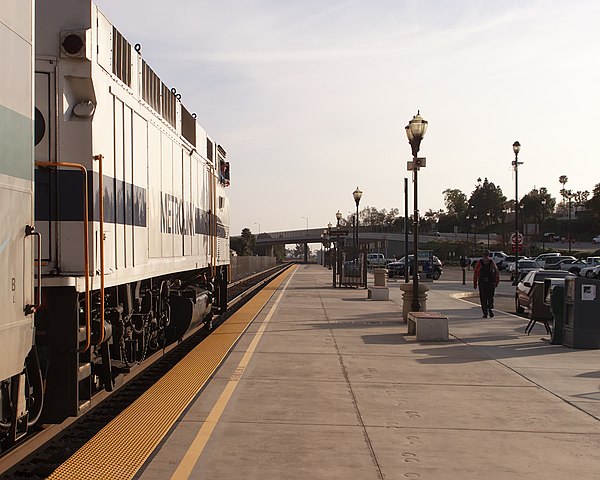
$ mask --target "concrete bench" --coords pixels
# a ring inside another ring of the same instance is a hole
[[[385,300],[389,300],[389,288],[384,286],[372,286],[368,287],[368,291],[367,298],[376,301]]]
[[[449,337],[448,317],[438,312],[409,312],[407,317],[408,331],[408,335],[416,335],[416,341],[448,341]]]

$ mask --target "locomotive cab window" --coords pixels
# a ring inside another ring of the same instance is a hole
[[[220,160],[220,164],[219,168],[220,174],[220,181],[223,185],[228,186],[230,185],[230,167],[229,162],[226,162],[222,160]]]

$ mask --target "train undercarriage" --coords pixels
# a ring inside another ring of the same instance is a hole
[[[213,317],[226,311],[227,301],[228,265],[212,269],[201,269],[142,280],[105,288],[103,300],[99,290],[91,291],[88,306],[85,294],[76,291],[74,287],[58,287],[44,288],[41,306],[35,314],[35,342],[22,373],[0,383],[0,450],[4,450],[16,442],[36,425],[64,422],[66,418],[80,415],[91,407],[93,394],[101,390],[113,391],[122,381],[123,377],[152,354],[181,339],[190,331],[200,327],[213,329]]]

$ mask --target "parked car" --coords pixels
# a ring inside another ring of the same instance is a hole
[[[519,259],[518,263],[519,279],[522,279],[525,275],[534,270],[539,270],[540,268],[538,264],[534,261],[530,259],[525,259],[523,260]],[[516,272],[515,263],[513,263],[509,269],[510,279],[515,282],[516,276]]]
[[[549,242],[550,243],[555,242],[559,242],[562,240],[561,239],[560,235],[557,234],[552,232],[548,232],[544,234],[544,238],[545,242]]]
[[[499,263],[503,261],[507,256],[507,254],[501,251],[490,251],[489,257],[490,257],[500,269],[499,264]],[[473,257],[469,259],[469,262],[472,268],[476,268],[475,267],[477,263],[482,257]]]
[[[550,264],[546,263],[545,269],[550,270],[563,270],[568,271],[577,275],[581,269],[589,266],[589,264],[583,260],[566,258],[561,260],[556,263]]]
[[[592,243],[595,244],[596,244],[600,243],[600,235],[597,236],[592,239]]]
[[[419,258],[419,265],[421,269],[426,275],[428,278],[432,278],[435,280],[439,279],[443,272],[442,263],[437,256],[433,256],[433,266],[429,265],[429,258]],[[405,257],[395,262],[392,262],[387,265],[388,273],[388,278],[403,277],[405,273]],[[412,275],[413,255],[409,255],[409,274]]]
[[[600,266],[590,266],[582,268],[579,272],[579,276],[585,277],[588,278],[597,278],[600,274]]]
[[[384,254],[380,253],[368,253],[367,256],[367,266],[368,268],[379,267],[385,267],[389,261],[385,258]]]
[[[536,282],[543,282],[546,278],[560,279],[564,280],[565,277],[574,275],[570,272],[559,270],[534,270],[526,274],[518,284],[515,293],[515,309],[517,313],[523,313],[527,309],[533,311],[533,306],[532,301],[534,297],[533,294],[533,290]],[[536,305],[536,308],[541,307],[541,305]]]
[[[545,265],[546,258],[551,257],[560,256],[561,254],[557,252],[547,252],[537,256],[534,260],[541,267],[539,268],[543,268]]]
[[[555,265],[564,260],[575,260],[577,259],[573,256],[569,255],[560,255],[556,256],[548,257],[545,260],[544,264],[544,268],[548,269],[553,267],[553,265]]]
[[[511,265],[514,265],[516,258],[515,256],[507,256],[499,262],[497,264],[499,270],[504,270],[508,271]],[[529,259],[529,257],[518,256],[520,260]]]
[[[589,266],[593,266],[600,265],[600,256],[590,256],[592,257],[587,257],[585,261]]]

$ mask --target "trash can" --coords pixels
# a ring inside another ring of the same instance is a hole
[[[551,343],[559,345],[563,343],[564,317],[564,285],[552,285],[550,288],[550,303],[553,321],[553,325],[551,339]]]
[[[564,328],[563,345],[573,348],[600,349],[600,280],[572,276],[574,277],[565,277]]]

